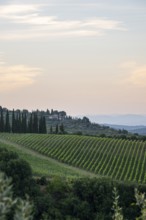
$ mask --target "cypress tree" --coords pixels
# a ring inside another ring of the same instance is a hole
[[[55,110],[51,109],[51,115],[53,115],[54,111]]]
[[[58,127],[58,123],[56,126],[55,133],[58,134],[58,129],[59,131]]]
[[[4,120],[3,113],[3,109],[1,107],[0,118],[0,132],[4,132]]]
[[[46,123],[46,119],[45,116],[41,116],[39,120],[39,133],[43,133],[43,134],[47,133]]]
[[[63,122],[60,126],[60,131],[63,135],[64,133],[65,132]]]
[[[21,118],[20,111],[18,111],[16,115],[15,126],[16,129],[15,130],[16,133],[20,133],[21,131]]]
[[[11,131],[9,117],[9,111],[7,109],[6,115],[5,126],[5,130],[4,128],[5,132],[10,132]]]
[[[33,131],[33,122],[32,113],[30,113],[30,117],[28,121],[28,133],[32,133]]]
[[[19,110],[18,117],[18,125],[19,131],[17,132],[22,133],[22,121],[21,112]]]
[[[51,124],[50,129],[50,134],[54,133],[53,132],[53,129]]]
[[[38,133],[38,117],[36,113],[34,113],[33,118],[33,133]]]
[[[50,115],[50,111],[47,109],[46,113],[49,115]]]
[[[22,111],[21,120],[21,132],[24,133],[24,120],[23,122],[24,118],[24,115]]]
[[[19,133],[19,122],[18,111],[16,115],[15,126],[15,132],[18,133]]]
[[[21,129],[22,133],[26,133],[27,131],[27,118],[26,113],[22,113],[22,122]]]
[[[15,112],[13,108],[12,117],[12,132],[15,133],[16,131],[16,125]]]
[[[27,133],[27,128],[28,130],[27,125],[27,114],[25,112],[24,117],[24,132]]]
[[[47,133],[46,118],[44,115],[42,121],[43,128],[43,132],[44,134]]]
[[[42,115],[39,120],[39,133],[43,133],[42,122]]]
[[[16,116],[15,125],[15,129],[16,127],[15,132],[17,133],[21,133],[21,128],[22,130],[21,125],[22,127],[21,113],[22,112],[18,111]]]

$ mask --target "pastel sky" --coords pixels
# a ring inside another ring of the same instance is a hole
[[[146,114],[146,0],[18,0],[14,1],[0,0],[0,105],[10,108],[31,109],[52,109],[65,110],[69,115],[102,114]]]

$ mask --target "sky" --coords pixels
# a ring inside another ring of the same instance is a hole
[[[30,109],[28,110],[40,109],[44,110],[49,109],[65,110],[70,115],[115,114],[146,114],[146,8],[146,0],[34,0],[16,0],[14,1],[0,0],[0,105],[12,109]]]

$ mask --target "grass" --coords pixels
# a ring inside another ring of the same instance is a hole
[[[104,177],[119,181],[141,183],[146,184],[146,174],[145,170],[146,164],[146,142],[127,140],[118,139],[110,138],[103,138],[83,136],[71,135],[59,135],[37,134],[0,134],[0,140],[4,143],[12,146],[28,154],[26,158],[31,155],[31,158],[28,159],[33,169],[34,173],[44,174],[49,173],[52,175],[75,176],[77,177],[83,175],[89,176]],[[49,162],[49,165],[44,165]]]
[[[67,166],[66,164],[60,163],[52,159],[50,159],[44,156],[25,148],[15,144],[2,140],[0,140],[0,146],[1,148],[5,148],[12,151],[16,152],[19,156],[22,159],[28,162],[30,165],[35,176],[58,176],[70,178],[75,178],[87,176],[91,176],[93,175],[85,171],[82,171],[73,167]]]

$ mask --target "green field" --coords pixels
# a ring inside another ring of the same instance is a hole
[[[84,170],[88,171],[87,176],[90,172],[102,176],[109,177],[116,180],[134,182],[142,183],[146,183],[146,142],[123,140],[119,139],[107,138],[102,138],[82,136],[72,135],[55,135],[21,134],[1,134],[0,137],[1,140],[5,140],[18,146],[21,146],[20,151],[24,149],[28,149],[32,152],[36,152],[43,155],[47,156],[48,158],[52,158],[56,161],[63,162],[59,164],[69,164],[68,170],[70,166],[78,167],[78,174],[71,169],[72,172],[75,172],[75,176],[79,175],[80,171]],[[31,161],[31,165],[35,167],[40,162],[36,160],[34,154],[34,161]],[[60,172],[64,173],[64,170],[60,169]],[[49,168],[54,170],[54,174],[56,168]]]
[[[93,177],[98,176],[93,174],[77,168],[69,166],[65,164],[57,162],[57,161],[50,158],[44,156],[38,153],[31,150],[25,148],[21,146],[3,139],[0,139],[0,148],[5,148],[9,150],[13,151],[17,153],[21,159],[23,159],[29,163],[32,169],[34,176],[52,176],[50,177],[57,176],[71,178],[71,179],[75,178],[88,176],[89,177]]]

